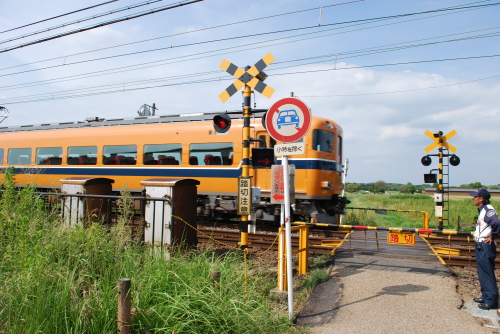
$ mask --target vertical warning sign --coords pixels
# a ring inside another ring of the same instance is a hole
[[[238,181],[238,215],[249,215],[251,210],[251,177],[240,177]]]
[[[271,204],[284,204],[284,197],[285,193],[284,184],[284,180],[283,165],[273,165],[271,168],[271,178],[272,176],[271,185]],[[291,203],[295,202],[295,189],[294,185],[295,167],[294,165],[290,165],[289,171],[290,173],[289,177],[290,183],[290,190],[289,188],[290,195],[290,199]]]

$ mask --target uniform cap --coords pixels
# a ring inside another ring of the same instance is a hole
[[[478,192],[472,192],[468,194],[475,197],[481,197],[487,200],[489,200],[491,196],[489,192],[486,190],[482,188],[480,188],[476,191]]]

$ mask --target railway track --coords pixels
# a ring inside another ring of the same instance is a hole
[[[309,250],[310,254],[330,254],[343,240],[349,231],[314,231],[309,237]],[[198,231],[203,233],[198,233],[198,242],[204,244],[212,242],[233,247],[238,247],[240,239],[240,231],[233,229],[218,229],[202,226],[198,226]],[[262,228],[256,233],[249,233],[249,251],[278,250],[278,234],[277,228]],[[297,251],[299,242],[298,235],[292,234],[292,249]]]
[[[352,230],[319,230],[310,228],[309,251],[310,255],[321,254],[334,254],[338,247],[342,246],[339,251],[347,252],[384,253],[396,256],[420,256],[424,254],[431,257],[433,256],[440,257],[446,265],[455,266],[475,267],[474,241],[471,236],[455,235],[420,234],[420,238],[426,242],[420,246],[395,246],[386,244],[384,233],[350,233]],[[211,242],[218,243],[232,247],[239,247],[240,233],[232,224],[222,225],[218,224],[218,228],[198,224],[198,237],[199,243],[207,244]],[[258,227],[256,233],[249,233],[249,251],[255,251],[272,250],[277,251],[278,247],[277,232],[277,227]],[[298,249],[298,235],[292,234],[292,246],[294,250]],[[497,259],[495,260],[496,268],[500,270],[500,248],[499,246]]]

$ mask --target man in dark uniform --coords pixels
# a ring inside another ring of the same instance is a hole
[[[500,222],[496,212],[489,200],[491,196],[487,190],[481,188],[476,192],[468,193],[473,196],[474,205],[478,207],[479,214],[474,234],[477,271],[481,289],[481,296],[478,298],[473,298],[475,302],[479,303],[478,308],[486,310],[498,308],[498,289],[495,274],[495,266],[494,261],[496,257],[496,244],[495,239],[500,231]]]

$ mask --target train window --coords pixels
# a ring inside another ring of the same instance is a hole
[[[9,149],[8,152],[8,164],[11,165],[30,165],[31,161],[31,148],[18,148],[14,149]]]
[[[76,147],[68,147],[68,151],[67,164],[70,165],[96,165],[97,161],[97,146],[80,146]]]
[[[333,133],[326,131],[317,129],[313,131],[313,149],[317,151],[327,152],[332,153],[334,152],[333,143],[334,137]]]
[[[4,162],[4,149],[0,149],[0,164],[2,164],[3,166]]]
[[[144,165],[178,165],[182,163],[181,157],[182,155],[182,144],[161,144],[159,145],[144,145],[144,149],[143,162]]]
[[[113,146],[104,146],[103,157],[103,165],[135,165],[137,156],[137,145],[115,145]]]
[[[233,143],[205,143],[201,144],[190,144],[190,165],[232,165],[233,161]]]
[[[61,165],[62,163],[62,147],[45,147],[41,148],[37,148],[36,151],[36,164],[39,165]]]

